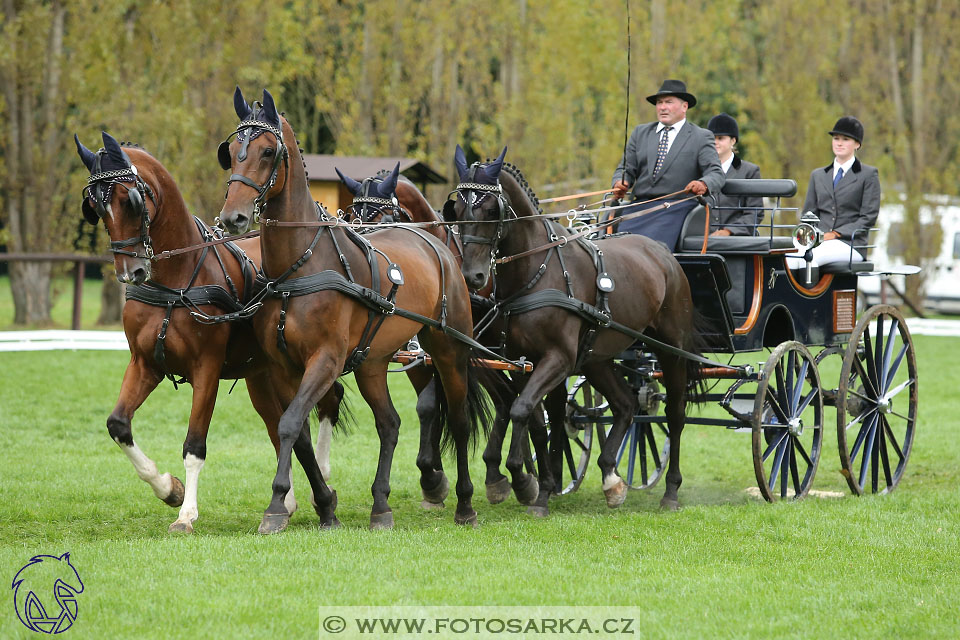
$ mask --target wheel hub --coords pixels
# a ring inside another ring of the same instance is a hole
[[[890,414],[893,410],[892,403],[889,399],[885,398],[878,401],[877,406],[877,412],[884,414]]]
[[[795,437],[799,437],[802,433],[804,428],[801,418],[794,418],[789,421],[788,426],[788,431],[791,435]]]

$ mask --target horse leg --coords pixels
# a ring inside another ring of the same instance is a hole
[[[339,409],[344,393],[344,386],[338,381],[334,383],[333,389],[317,404],[317,413],[319,420],[318,434],[315,456],[324,480],[328,485],[331,476],[330,455],[333,427],[339,421]],[[311,497],[312,505],[317,506]]]
[[[685,422],[687,378],[686,362],[681,358],[669,355],[660,359],[666,395],[665,410],[668,424],[670,448],[668,468],[665,477],[666,483],[665,492],[660,503],[661,508],[669,510],[679,510],[678,490],[682,482],[682,476],[679,465],[680,441]]]
[[[521,445],[528,436],[528,424],[534,411],[546,393],[562,384],[572,366],[564,355],[556,351],[551,351],[540,360],[511,407],[510,417],[513,428],[511,446],[506,465],[513,476],[513,488],[522,504],[535,504],[539,496],[539,489],[536,479],[523,471],[523,454]],[[536,439],[540,444],[538,455],[542,455],[545,442],[545,428],[540,423],[535,430],[543,429],[544,438],[538,435]]]
[[[320,519],[320,528],[325,529],[341,527],[335,515],[335,510],[337,503],[336,493],[327,486],[322,476],[321,470],[313,450],[308,419],[304,424],[299,436],[294,444],[294,451],[307,476],[312,492],[311,500],[314,501],[313,496],[327,494],[327,499],[322,501],[322,507],[314,503],[315,510]]]
[[[279,421],[284,411],[277,397],[276,391],[268,373],[264,371],[247,378],[246,383],[248,394],[255,409],[265,424],[269,437],[279,458],[280,442],[277,430]],[[292,484],[292,468],[291,471],[291,488],[285,497],[284,504],[288,514],[292,515],[298,508]]]
[[[393,527],[393,514],[388,502],[390,487],[389,481],[394,451],[397,443],[400,423],[400,419],[391,401],[387,384],[385,363],[369,362],[355,370],[355,377],[359,391],[372,410],[378,435],[380,440],[380,449],[375,479],[371,489],[374,500],[370,518],[370,529],[389,529]]]
[[[628,427],[632,422],[638,408],[638,400],[627,385],[625,380],[617,374],[608,361],[591,363],[583,367],[584,374],[591,385],[607,399],[613,418],[613,424],[597,462],[602,472],[602,486],[608,507],[617,509],[625,500],[629,488],[616,471],[616,457]]]
[[[183,447],[183,457],[185,472],[185,488],[183,502],[177,519],[169,527],[169,532],[192,533],[194,523],[198,517],[197,495],[199,475],[204,465],[206,452],[206,439],[215,404],[219,383],[219,367],[202,366],[192,374],[193,395],[191,413],[187,435]]]
[[[117,404],[107,420],[106,425],[111,438],[117,443],[133,465],[137,475],[151,486],[156,497],[173,507],[178,507],[183,503],[184,489],[181,481],[168,473],[159,474],[155,462],[143,453],[135,443],[132,434],[131,421],[135,412],[162,379],[144,365],[141,358],[132,358],[124,374]]]
[[[562,488],[557,481],[562,476],[555,473],[550,452],[548,452],[548,440],[546,426],[540,416],[534,414],[531,418],[530,438],[534,445],[538,461],[539,483],[539,493],[535,501],[527,510],[529,514],[544,517],[549,515],[548,501],[551,493],[558,493]],[[544,404],[555,435],[553,441],[560,442],[557,429],[564,429],[564,423],[566,415],[566,388],[559,384],[545,396]]]
[[[503,388],[491,388],[487,386],[488,393],[494,401],[495,417],[488,441],[482,456],[486,469],[485,485],[487,498],[490,504],[497,504],[504,501],[510,494],[511,486],[505,475],[501,474],[500,467],[502,456],[502,447],[509,421],[509,407],[513,397],[508,397],[504,389],[509,388],[509,382],[505,382]]]
[[[439,443],[442,431],[439,421],[439,412],[438,381],[431,376],[429,382],[418,392],[417,411],[420,424],[420,446],[416,463],[421,472],[420,481],[423,499],[421,506],[426,509],[443,508],[445,499],[449,491],[449,484],[442,467]]]
[[[280,442],[277,470],[272,486],[273,493],[271,501],[265,512],[258,530],[262,534],[278,533],[287,527],[290,517],[283,500],[291,488],[291,467],[293,446],[301,436],[310,411],[331,389],[337,377],[338,371],[333,361],[321,352],[308,362],[301,380],[300,384],[280,419],[277,430]],[[326,509],[333,501],[333,493],[323,484],[318,465],[315,458],[311,456],[310,461],[301,461],[310,474],[315,470],[321,481],[318,486],[322,492],[315,496],[318,512]],[[278,376],[274,376],[274,382],[278,381]]]

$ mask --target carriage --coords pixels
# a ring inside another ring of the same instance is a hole
[[[708,320],[707,351],[728,357],[728,363],[701,367],[702,375],[718,384],[702,399],[721,408],[721,416],[688,414],[687,423],[751,432],[753,463],[760,492],[767,501],[806,496],[812,484],[821,455],[824,431],[835,424],[842,472],[853,494],[892,492],[901,478],[913,445],[918,399],[915,349],[905,319],[896,307],[875,305],[858,314],[858,279],[865,276],[884,277],[892,272],[876,270],[871,262],[849,262],[794,271],[786,267],[785,256],[801,256],[814,240],[813,226],[774,224],[777,212],[797,210],[781,206],[781,200],[797,193],[794,180],[728,180],[723,192],[740,197],[744,207],[748,197],[767,197],[769,220],[756,236],[708,237],[708,213],[701,204],[687,214],[675,254],[688,279],[697,311]],[[666,420],[660,409],[663,397],[658,382],[662,375],[657,359],[639,342],[617,359],[617,366],[638,398],[640,407],[618,452],[618,472],[633,490],[653,487],[664,473],[669,455]],[[564,424],[550,431],[553,470],[563,494],[577,490],[586,474],[594,441],[603,445],[612,420],[607,402],[582,376],[570,380]],[[869,230],[862,230],[854,246],[867,250]],[[771,350],[764,362],[750,361],[750,354]],[[908,267],[896,273],[916,273],[917,269]],[[835,411],[835,422],[829,419],[829,408]],[[793,236],[779,235],[789,228]]]

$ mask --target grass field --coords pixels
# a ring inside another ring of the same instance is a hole
[[[254,533],[268,500],[275,466],[273,452],[240,383],[231,395],[223,382],[200,484],[200,517],[190,538],[166,534],[177,513],[156,499],[106,433],[105,419],[113,407],[127,356],[119,352],[2,353],[0,357],[0,565],[8,581],[32,555],[69,553],[85,585],[70,637],[204,638],[317,637],[319,606],[376,605],[613,605],[632,607],[640,637],[954,637],[959,636],[960,560],[960,427],[956,418],[956,339],[916,337],[920,375],[920,424],[912,458],[902,483],[891,496],[851,497],[839,473],[834,432],[829,431],[814,489],[843,492],[843,498],[809,498],[798,503],[766,504],[746,492],[754,484],[749,435],[708,427],[689,427],[683,438],[681,512],[661,513],[662,483],[649,492],[632,492],[620,511],[606,509],[595,464],[578,493],[552,500],[550,519],[533,520],[514,499],[490,506],[483,496],[483,466],[478,453],[471,466],[481,527],[469,531],[453,525],[452,502],[441,512],[422,512],[415,459],[417,440],[413,395],[403,377],[392,376],[392,392],[404,423],[394,465],[391,500],[397,527],[388,533],[367,531],[377,442],[367,407],[351,392],[358,426],[333,441],[332,465],[342,530],[320,532],[310,507],[296,512],[286,533],[266,538]],[[163,383],[136,415],[133,434],[162,471],[184,475],[180,454],[191,390]],[[18,620],[10,596],[0,608],[0,638],[33,636]],[[294,480],[302,506],[306,502],[306,482],[298,468]]]

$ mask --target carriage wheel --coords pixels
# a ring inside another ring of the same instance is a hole
[[[807,494],[814,479],[821,451],[823,431],[823,395],[816,363],[808,349],[800,343],[791,341],[780,344],[766,361],[755,399],[753,415],[752,444],[754,467],[759,487],[765,499],[772,502],[782,498],[800,499]]]
[[[868,309],[858,322],[851,337],[844,359],[837,399],[838,442],[843,474],[853,494],[860,495],[866,492],[887,493],[893,490],[900,480],[912,449],[918,400],[916,357],[911,336],[900,310],[888,305],[878,305]]]

